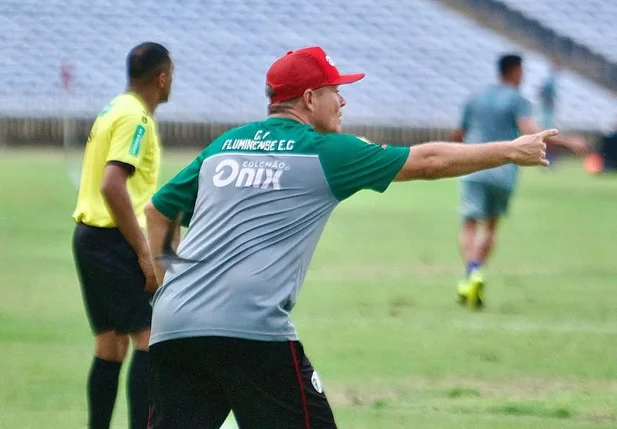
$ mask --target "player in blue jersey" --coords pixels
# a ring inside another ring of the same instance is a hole
[[[466,278],[458,285],[457,292],[460,301],[474,308],[481,307],[483,302],[484,278],[480,269],[493,250],[499,219],[507,213],[508,207],[517,182],[518,166],[511,163],[502,166],[477,172],[464,176],[460,179],[461,201],[460,211],[463,219],[459,240],[461,254],[466,264]],[[522,135],[537,133],[542,128],[533,120],[531,103],[518,90],[523,78],[522,59],[519,55],[503,55],[498,62],[500,82],[490,86],[470,99],[465,106],[460,127],[453,133],[452,140],[469,144],[481,144],[486,142],[512,140]],[[586,152],[586,143],[580,138],[552,137],[548,142],[553,145],[565,146],[578,155]]]

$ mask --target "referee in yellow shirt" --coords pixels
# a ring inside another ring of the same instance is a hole
[[[100,112],[93,125],[86,145],[77,205],[73,217],[77,224],[73,239],[73,251],[85,306],[95,340],[94,357],[88,380],[89,429],[105,429],[109,428],[117,393],[118,381],[121,366],[127,354],[130,337],[134,351],[129,371],[127,387],[131,429],[146,429],[148,422],[148,348],[152,310],[148,300],[157,287],[153,264],[144,232],[145,226],[144,207],[156,190],[160,160],[160,142],[153,114],[158,105],[167,101],[170,93],[174,66],[167,49],[159,44],[148,42],[134,47],[127,57],[128,91],[115,98]]]

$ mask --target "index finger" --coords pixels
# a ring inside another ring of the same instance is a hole
[[[547,138],[553,137],[559,134],[559,131],[556,129],[548,129],[550,130],[545,130],[538,133],[539,135],[543,140]]]

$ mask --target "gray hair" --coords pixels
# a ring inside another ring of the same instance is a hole
[[[272,104],[268,105],[268,115],[271,115],[287,113],[292,110],[295,105],[299,100],[299,97],[284,102]]]

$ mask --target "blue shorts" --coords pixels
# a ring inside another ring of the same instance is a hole
[[[482,220],[491,217],[499,217],[507,214],[508,206],[513,190],[507,188],[499,187],[477,182],[465,181],[460,181],[461,199],[460,212],[463,218],[468,219]]]

